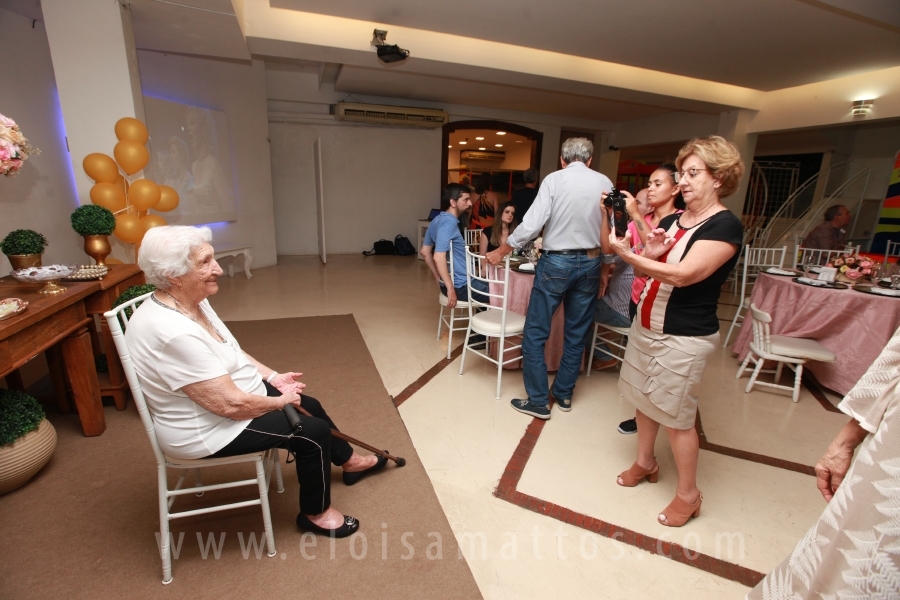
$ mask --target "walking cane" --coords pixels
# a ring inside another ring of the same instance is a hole
[[[335,429],[330,429],[333,436],[370,451],[379,456],[383,457],[396,463],[397,467],[401,467],[405,466],[406,462],[405,458],[393,456],[387,451],[383,451],[358,440]],[[301,426],[299,414],[301,413],[309,417],[314,417],[310,413],[301,407],[299,409],[291,404],[286,404],[283,409],[293,430],[296,431]]]

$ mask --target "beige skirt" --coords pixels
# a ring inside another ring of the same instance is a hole
[[[657,333],[644,328],[635,320],[632,325],[618,383],[619,392],[644,414],[665,427],[682,430],[693,428],[695,422],[700,384],[705,370],[707,359],[718,346],[720,333],[700,337],[680,336]]]

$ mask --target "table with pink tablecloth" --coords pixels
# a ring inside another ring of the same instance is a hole
[[[509,280],[508,310],[527,316],[528,307],[535,275],[531,273],[521,273],[511,269]],[[558,370],[563,351],[564,339],[564,315],[562,303],[552,317],[550,336],[545,345],[545,359],[548,371],[554,371]],[[505,360],[522,354],[519,350],[505,352]],[[505,368],[522,368],[521,361],[508,364]],[[491,298],[491,305],[501,306],[500,298]],[[500,287],[491,284],[491,293],[500,293]],[[521,344],[521,337],[511,338],[515,344]],[[502,277],[503,269],[499,269],[500,277]]]
[[[818,288],[794,282],[788,277],[776,276],[762,273],[758,278],[751,296],[751,302],[772,316],[770,328],[772,334],[814,339],[833,352],[836,357],[834,364],[810,361],[804,367],[812,372],[821,384],[841,394],[847,394],[878,356],[900,324],[900,298],[861,293],[853,289],[838,290]],[[751,317],[748,310],[733,350],[741,361],[745,358],[752,338]]]

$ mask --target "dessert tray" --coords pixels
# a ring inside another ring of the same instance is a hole
[[[76,271],[63,279],[67,281],[86,281],[100,279],[109,272],[109,268],[104,265],[82,265],[77,267]]]
[[[28,302],[17,298],[5,298],[0,300],[0,321],[11,318],[23,312],[28,306]]]

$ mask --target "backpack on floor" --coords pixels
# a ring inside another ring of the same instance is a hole
[[[402,256],[407,256],[416,254],[416,250],[409,239],[401,235],[397,235],[395,238],[394,245],[396,254]]]
[[[388,240],[382,239],[375,242],[372,250],[368,251],[363,251],[363,254],[367,256],[376,255],[395,255],[395,248],[394,243]]]

